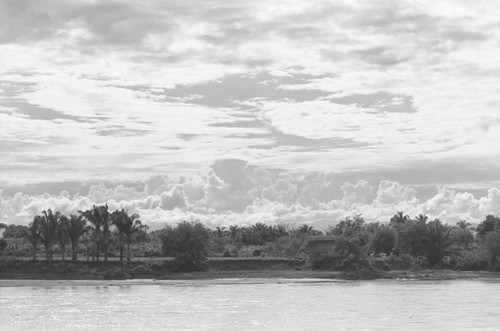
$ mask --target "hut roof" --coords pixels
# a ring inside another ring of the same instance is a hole
[[[337,240],[337,236],[307,236],[304,240],[299,249],[300,252],[304,251],[304,252],[309,254],[312,253],[327,253],[333,249]]]

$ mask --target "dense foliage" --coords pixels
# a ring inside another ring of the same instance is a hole
[[[199,222],[181,222],[175,227],[167,226],[163,229],[149,232],[148,227],[142,224],[138,214],[130,214],[125,210],[110,211],[107,205],[93,206],[90,210],[81,211],[76,215],[62,215],[59,211],[45,210],[34,218],[28,226],[0,224],[4,236],[0,240],[0,254],[37,259],[42,254],[47,261],[51,261],[56,257],[63,260],[68,256],[75,261],[79,256],[99,261],[101,257],[130,261],[134,256],[152,257],[157,256],[175,257],[179,271],[203,270],[207,257],[243,257],[262,256],[295,258],[299,256],[299,248],[305,237],[329,235],[338,238],[337,243],[330,255],[341,256],[346,263],[354,263],[369,256],[409,259],[417,266],[453,268],[468,270],[500,269],[500,218],[489,214],[475,229],[468,221],[460,220],[454,227],[443,223],[438,219],[429,221],[426,215],[419,215],[413,218],[401,212],[396,213],[386,224],[365,221],[361,215],[342,220],[322,232],[307,224],[298,227],[282,224],[272,226],[262,223],[246,226],[233,225],[228,228],[220,227],[210,230]]]
[[[166,227],[162,234],[162,252],[167,256],[174,256],[177,263],[177,266],[180,271],[193,271],[203,269],[203,266],[209,253],[209,232],[201,223],[197,222],[193,223],[189,222],[181,222],[176,228]]]

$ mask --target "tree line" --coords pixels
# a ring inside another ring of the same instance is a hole
[[[330,254],[347,258],[361,259],[373,255],[381,255],[411,259],[415,262],[434,267],[456,267],[469,270],[478,270],[497,267],[497,258],[500,254],[500,218],[490,214],[475,228],[467,221],[461,220],[454,226],[442,223],[439,219],[429,220],[425,214],[412,217],[401,212],[396,213],[387,223],[366,222],[362,216],[348,217],[322,231],[304,223],[298,227],[288,224],[268,225],[260,222],[250,226],[234,225],[209,229],[199,222],[182,222],[174,227],[167,225],[164,229],[148,232],[148,227],[142,224],[138,214],[129,215],[126,210],[109,211],[106,204],[67,216],[49,209],[34,217],[29,226],[15,225],[0,225],[5,228],[0,244],[0,251],[8,251],[15,255],[16,248],[6,249],[5,239],[16,238],[30,244],[32,257],[36,258],[41,244],[47,261],[53,261],[53,247],[57,247],[63,260],[70,247],[73,261],[82,252],[81,242],[87,243],[86,256],[99,261],[101,255],[106,262],[109,256],[119,256],[120,261],[130,261],[133,254],[147,256],[172,256],[187,267],[199,265],[209,256],[235,257],[261,255],[295,258],[299,255],[299,248],[305,236],[335,235],[337,244]],[[140,250],[139,243],[150,248]]]
[[[104,261],[108,261],[109,245],[112,238],[118,242],[120,262],[124,260],[125,251],[128,262],[131,258],[131,244],[133,236],[147,232],[148,226],[142,224],[138,214],[129,215],[125,209],[110,212],[107,204],[99,206],[94,205],[90,210],[78,211],[78,215],[63,215],[59,211],[45,210],[39,215],[35,216],[33,220],[28,226],[16,225],[1,225],[4,229],[3,238],[22,238],[31,244],[33,260],[37,258],[40,243],[44,248],[46,261],[53,261],[53,247],[58,245],[64,261],[68,245],[71,245],[72,260],[77,261],[79,243],[84,236],[91,243],[88,247],[87,256],[98,261],[103,253]]]
[[[417,264],[424,266],[435,267],[456,268],[466,270],[482,270],[489,267],[494,269],[499,267],[497,259],[500,255],[500,218],[490,214],[475,228],[465,220],[458,221],[454,226],[442,223],[438,218],[430,221],[426,215],[421,214],[413,218],[399,211],[391,218],[387,224],[381,224],[377,222],[368,223],[360,216],[345,219],[327,230],[327,234],[338,236],[338,242],[332,254],[336,253],[346,257],[364,258],[370,255],[380,255],[406,258]]]

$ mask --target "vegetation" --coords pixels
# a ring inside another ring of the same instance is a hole
[[[162,250],[165,256],[173,256],[178,265],[177,266],[180,271],[191,271],[202,270],[205,262],[209,253],[209,232],[201,223],[197,222],[193,223],[189,222],[180,222],[176,228],[168,227],[165,230],[162,236]]]
[[[246,226],[231,225],[227,228],[221,227],[211,230],[199,222],[181,222],[175,227],[167,226],[163,229],[150,232],[147,226],[142,223],[138,214],[130,214],[124,209],[110,212],[108,205],[93,205],[89,210],[79,211],[78,215],[62,215],[59,211],[45,210],[35,217],[28,226],[0,224],[3,236],[0,240],[0,255],[38,259],[43,258],[50,263],[54,260],[54,255],[63,260],[71,253],[71,260],[76,261],[79,256],[99,263],[101,255],[105,261],[113,257],[121,263],[130,263],[134,256],[150,257],[161,256],[173,257],[178,271],[192,271],[205,269],[207,257],[270,257],[299,258],[299,248],[306,236],[318,236],[329,235],[337,238],[335,246],[327,254],[330,259],[339,259],[344,267],[359,267],[369,256],[410,261],[415,268],[453,268],[463,270],[500,270],[500,218],[490,214],[475,228],[465,220],[460,220],[454,227],[443,223],[438,219],[429,221],[427,215],[418,215],[413,218],[401,212],[396,213],[386,224],[365,221],[361,215],[344,219],[322,232],[305,223],[298,227],[282,224],[272,226],[262,223]]]
[[[123,261],[123,256],[124,244],[126,244],[127,252],[127,261],[131,261],[131,249],[132,237],[137,234],[140,234],[147,231],[147,225],[142,225],[138,214],[134,214],[129,216],[126,210],[122,209],[116,211],[111,214],[111,223],[116,227],[118,235],[119,240],[120,252],[120,261]]]

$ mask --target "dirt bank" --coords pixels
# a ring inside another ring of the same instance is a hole
[[[79,282],[92,281],[127,280],[137,281],[146,280],[166,281],[183,280],[255,279],[288,279],[303,280],[307,279],[324,280],[357,280],[380,279],[407,280],[443,280],[500,278],[500,273],[482,271],[428,270],[368,271],[351,271],[305,270],[304,264],[301,260],[272,259],[274,260],[244,259],[229,258],[209,261],[207,270],[202,272],[180,273],[174,272],[175,268],[173,261],[133,261],[123,265],[118,261],[99,262],[85,261],[59,261],[50,263],[43,261],[11,260],[0,260],[0,279],[3,285],[0,286],[8,286],[17,282],[30,281],[36,286],[37,282],[44,280],[49,281],[56,285],[61,281],[75,281]]]

